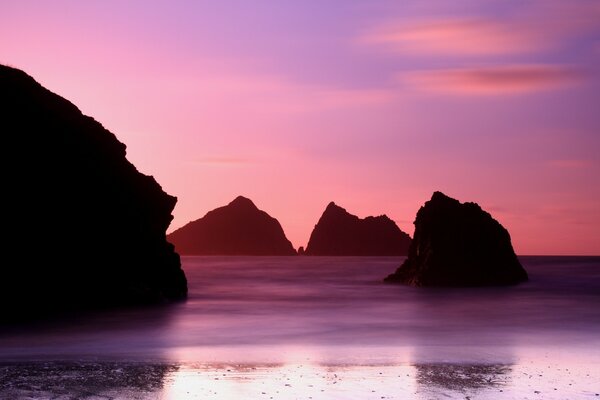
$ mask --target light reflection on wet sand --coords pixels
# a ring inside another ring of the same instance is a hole
[[[597,364],[563,365],[530,361],[518,364],[380,364],[366,365],[299,363],[246,364],[224,363],[205,364],[195,363],[179,365],[167,363],[71,362],[22,363],[0,365],[0,398],[21,399],[157,399],[168,400],[191,399],[219,399],[226,400],[249,399],[478,399],[564,399],[597,398],[599,394]]]

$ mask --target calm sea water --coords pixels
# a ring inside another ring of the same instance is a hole
[[[514,287],[474,289],[427,289],[383,284],[381,280],[401,263],[403,258],[361,257],[183,257],[183,265],[189,280],[190,295],[188,302],[157,309],[116,311],[4,331],[0,335],[0,397],[34,394],[33,398],[60,394],[73,399],[93,387],[92,395],[112,393],[113,398],[204,398],[239,398],[240,393],[249,398],[271,395],[278,398],[332,398],[424,398],[478,396],[485,398],[516,398],[539,395],[546,398],[595,398],[600,389],[600,257],[521,257],[531,281]],[[55,388],[43,385],[51,380],[64,383]]]

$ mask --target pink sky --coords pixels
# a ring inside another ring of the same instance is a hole
[[[462,201],[477,201],[509,230],[518,254],[600,254],[600,42],[600,6],[593,0],[466,1],[275,1],[54,1],[7,1],[0,3],[0,62],[23,69],[49,89],[72,101],[84,112],[98,120],[128,146],[128,158],[144,173],[155,176],[164,189],[179,198],[172,230],[243,194],[278,219],[295,247],[306,245],[312,228],[330,200],[361,216],[386,214],[412,235],[414,214],[436,189]]]

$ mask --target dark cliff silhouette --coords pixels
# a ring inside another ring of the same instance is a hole
[[[187,286],[178,255],[167,241],[165,232],[171,220],[176,198],[165,193],[154,179],[139,172],[126,158],[126,146],[94,119],[84,115],[70,102],[44,88],[24,72],[10,67],[0,66],[0,110],[3,147],[1,181],[4,207],[2,252],[5,258],[0,269],[0,309],[7,318],[64,310],[132,304],[146,304],[186,298]]]
[[[406,255],[411,241],[410,237],[399,229],[395,222],[384,215],[375,217],[371,216],[361,219],[349,213],[344,209],[331,202],[327,207],[311,234],[305,253],[307,255],[350,256],[383,256]]]
[[[192,255],[294,255],[296,252],[284,232],[279,222],[265,212],[258,209],[250,199],[240,196],[227,205],[208,212],[205,216],[188,224],[168,235],[168,240],[175,245],[176,250],[181,254]]]
[[[462,203],[439,192],[435,192],[430,200],[418,211],[415,221],[415,232],[407,260],[392,274],[384,280],[388,282],[397,282],[415,286],[478,286],[509,285],[528,280],[528,276],[518,260],[513,249],[508,231],[488,213],[484,211],[475,203]]]

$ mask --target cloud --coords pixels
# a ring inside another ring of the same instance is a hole
[[[471,56],[516,55],[556,49],[570,40],[599,32],[600,4],[596,1],[580,1],[576,0],[564,1],[543,0],[520,4],[513,10],[516,15],[499,17],[491,15],[482,6],[479,17],[446,16],[432,17],[413,16],[410,20],[394,20],[379,24],[359,36],[357,43],[378,46],[389,51],[407,54],[437,56]]]
[[[583,74],[578,70],[571,67],[548,65],[511,65],[503,66],[449,69],[405,72],[397,75],[399,81],[421,91],[442,92],[466,95],[483,95],[516,94],[553,89],[572,85],[577,83],[583,78]]]
[[[207,156],[195,159],[192,163],[195,165],[210,166],[238,166],[247,164],[251,162],[251,161],[245,158],[238,157],[216,156]]]
[[[528,32],[521,29],[516,29],[510,24],[487,19],[439,19],[407,24],[403,23],[393,23],[377,28],[360,38],[360,42],[370,44],[381,45],[393,51],[417,54],[450,55],[489,55],[530,52],[546,45],[540,36],[534,32]]]

